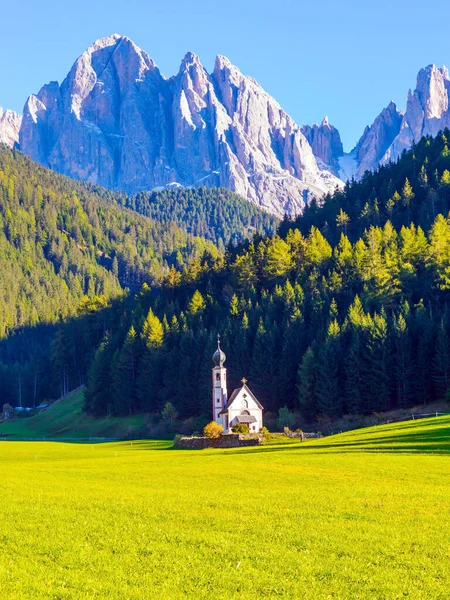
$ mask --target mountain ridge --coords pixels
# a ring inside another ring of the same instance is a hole
[[[126,36],[114,34],[95,41],[75,62],[61,85],[53,80],[27,99],[22,116],[0,109],[0,141],[10,146],[16,145],[39,162],[73,178],[100,184],[111,189],[133,193],[169,187],[225,187],[277,216],[298,215],[313,196],[318,200],[353,178],[360,180],[365,173],[396,159],[423,135],[433,135],[450,125],[450,80],[447,68],[430,65],[419,71],[414,92],[409,90],[406,110],[401,112],[392,100],[365,130],[351,152],[344,152],[339,130],[325,118],[320,125],[298,125],[252,77],[246,76],[223,55],[217,55],[212,73],[208,73],[195,53],[187,51],[176,74],[166,78],[151,57]]]
[[[30,96],[25,106],[19,141],[22,150],[43,164],[72,177],[132,193],[172,185],[188,186],[203,185],[228,188],[278,216],[300,213],[310,194],[319,197],[343,184],[331,173],[319,168],[313,153],[300,128],[252,78],[244,76],[225,56],[217,56],[213,72],[209,74],[192,52],[186,54],[176,75],[167,78],[162,75],[153,60],[127,37],[115,35],[97,41],[78,58],[62,84],[47,84],[35,95]]]

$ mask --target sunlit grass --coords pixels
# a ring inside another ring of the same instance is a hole
[[[240,449],[191,451],[173,450],[168,443],[147,441],[98,444],[0,442],[0,489],[3,511],[0,523],[0,586],[2,598],[103,598],[107,599],[188,598],[368,598],[391,599],[397,598],[450,599],[450,421],[447,417],[356,431],[316,441]]]
[[[140,414],[136,414],[125,417],[113,417],[95,418],[83,412],[82,408],[84,400],[83,390],[79,390],[62,400],[55,403],[45,410],[32,417],[26,418],[18,418],[0,423],[0,438],[5,435],[8,439],[63,438],[87,438],[91,437],[118,438],[126,437],[130,431],[134,431],[144,428],[147,416]]]

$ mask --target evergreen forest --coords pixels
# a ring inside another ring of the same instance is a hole
[[[367,414],[450,397],[450,154],[448,129],[433,139],[424,138],[394,164],[383,166],[318,203],[313,201],[298,220],[283,220],[275,234],[266,214],[253,216],[253,207],[242,217],[234,216],[238,233],[219,219],[215,234],[214,190],[163,191],[158,202],[149,193],[130,198],[74,182],[39,166],[16,151],[0,150],[0,259],[2,263],[0,318],[0,394],[12,404],[32,405],[85,383],[85,409],[95,415],[122,415],[138,412],[160,413],[169,401],[182,419],[210,414],[211,358],[219,332],[227,358],[229,388],[237,387],[243,375],[267,411],[274,412],[284,406],[301,412],[306,419],[337,418],[345,414]],[[170,212],[175,213],[178,197],[192,225],[184,226],[182,212],[170,223]],[[218,190],[218,203],[226,204],[224,190]],[[148,218],[122,206],[128,206],[152,217]]]

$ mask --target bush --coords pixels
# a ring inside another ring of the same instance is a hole
[[[249,427],[247,424],[243,423],[237,423],[231,429],[233,433],[242,434],[248,434],[249,432]]]
[[[223,431],[223,426],[219,424],[218,424],[214,421],[212,421],[205,426],[203,432],[205,436],[206,437],[210,439],[215,439],[220,437]]]
[[[266,427],[262,427],[259,432],[263,441],[265,442],[270,440],[271,439],[271,435],[269,429]]]

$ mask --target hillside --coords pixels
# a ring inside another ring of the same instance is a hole
[[[224,250],[226,245],[241,243],[257,234],[263,236],[275,233],[279,220],[275,217],[261,210],[239,196],[223,188],[203,188],[175,189],[139,193],[127,199],[126,206],[162,223],[172,222],[189,233],[213,241],[219,248]]]
[[[213,243],[187,233],[172,223],[162,224],[120,206],[123,196],[73,181],[39,165],[23,154],[0,145],[0,394],[3,402],[32,406],[47,398],[55,398],[80,384],[83,380],[90,361],[114,313],[111,306],[126,302],[125,289],[139,290],[143,284],[156,288],[171,272],[171,268],[197,270],[202,260],[219,261],[221,255]],[[62,323],[74,328],[70,345],[59,330]]]
[[[212,243],[180,231],[175,225],[161,225],[117,206],[115,196],[111,209],[97,208],[98,198],[86,212],[89,227],[74,226],[69,200],[59,208],[52,254],[60,257],[57,267],[43,255],[57,278],[65,275],[64,256],[70,249],[86,261],[93,254],[79,248],[90,247],[85,238],[94,239],[100,251],[81,283],[89,281],[92,267],[116,284],[117,299],[108,303],[93,294],[92,287],[82,288],[82,310],[57,325],[29,328],[0,344],[3,365],[0,387],[4,400],[16,405],[21,393],[24,406],[42,398],[56,397],[86,381],[88,411],[97,416],[159,413],[167,402],[172,402],[180,420],[210,415],[210,367],[218,331],[226,351],[230,390],[245,376],[273,422],[281,406],[298,413],[297,426],[349,414],[368,414],[448,399],[450,392],[449,310],[450,248],[448,143],[445,132],[434,139],[425,139],[398,161],[327,199],[323,207],[313,205],[298,222],[284,220],[277,235],[230,247],[223,258]],[[42,183],[55,177],[59,185],[74,185],[89,193],[90,188],[58,176],[17,155],[31,170],[42,169]],[[149,256],[155,273],[138,292]],[[6,246],[14,250],[13,238],[5,226]],[[120,295],[127,282],[135,289],[129,295]],[[197,204],[199,200],[188,194],[182,202]],[[27,253],[21,252],[14,264],[22,265]],[[118,278],[114,279],[114,252],[117,257]],[[120,217],[121,228],[116,232],[112,224]],[[20,218],[20,202],[15,201],[16,213]],[[147,250],[157,242],[158,252]],[[50,244],[39,242],[46,253]],[[11,192],[3,185],[4,199]],[[69,267],[67,283],[74,277]]]
[[[138,288],[145,282],[151,285],[161,279],[172,264],[187,264],[207,251],[218,257],[218,253],[213,244],[185,233],[172,223],[163,225],[118,206],[118,197],[108,192],[101,197],[91,189],[42,167],[24,155],[0,145],[0,234],[1,288],[0,339],[18,327],[53,322],[76,314],[83,298],[103,297],[105,301],[120,294],[124,287]]]
[[[201,270],[175,287],[163,286],[157,299],[141,293],[118,327],[113,326],[97,354],[88,379],[88,406],[95,413],[159,412],[169,400],[183,418],[210,413],[210,367],[218,331],[226,354],[230,389],[236,388],[244,375],[271,418],[283,406],[299,412],[306,421],[338,418],[344,414],[368,414],[448,399],[450,392],[450,315],[448,308],[450,284],[450,222],[447,217],[450,206],[447,138],[444,133],[433,140],[425,139],[396,163],[350,186],[344,196],[339,193],[327,200],[323,208],[314,206],[298,222],[283,221],[279,234],[228,252],[223,265]],[[379,221],[352,205],[366,199],[370,205],[371,189],[379,190]],[[349,224],[343,216],[334,226],[324,215],[339,214],[340,201],[351,215],[352,232],[345,233]],[[389,190],[395,199],[391,222],[381,191]],[[310,224],[314,213],[322,228]],[[424,231],[419,223],[429,224]]]
[[[343,190],[327,196],[319,207],[314,201],[305,210],[303,215],[288,225],[298,226],[305,234],[311,226],[319,227],[333,245],[337,243],[342,231],[354,242],[371,226],[382,226],[389,220],[397,231],[413,223],[427,232],[439,213],[447,216],[450,209],[450,130],[446,129],[434,138],[424,137],[417,143],[396,162],[381,166],[374,172],[366,172],[361,181],[348,183]]]
[[[44,589],[47,596],[82,600],[93,593],[103,600],[215,597],[220,588],[222,598],[343,598],[347,599],[407,597],[416,600],[447,598],[450,567],[447,559],[450,522],[449,417],[357,431],[316,441],[240,449],[172,450],[171,443],[148,440],[95,444],[1,442],[2,498],[9,515],[0,521],[2,594],[8,598],[38,598]]]
[[[135,436],[141,433],[145,426],[147,417],[143,415],[136,415],[124,417],[95,418],[83,412],[83,405],[84,401],[83,390],[79,390],[54,403],[48,408],[31,417],[16,418],[8,421],[0,422],[0,441],[3,437],[8,440],[29,438],[34,439],[68,439],[105,438],[119,438],[128,437],[133,431]]]

